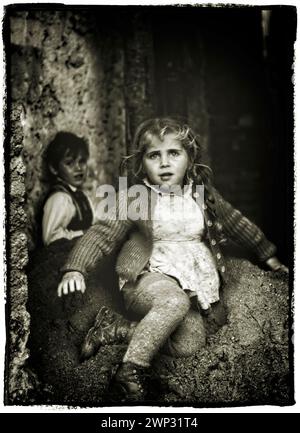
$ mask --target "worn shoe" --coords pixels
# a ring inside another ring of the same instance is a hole
[[[144,401],[147,394],[148,382],[148,377],[149,375],[148,368],[143,367],[130,362],[127,362],[120,364],[112,381],[111,386],[112,391],[115,393],[122,402],[126,401],[131,402],[140,402]]]
[[[88,359],[96,353],[101,346],[117,343],[128,342],[132,332],[137,323],[131,322],[125,319],[119,314],[106,307],[102,307],[96,317],[93,327],[91,327],[86,336],[83,344],[81,350],[80,360],[83,361]]]

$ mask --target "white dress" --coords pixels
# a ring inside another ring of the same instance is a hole
[[[190,296],[197,296],[201,308],[205,310],[209,308],[211,304],[219,300],[219,289],[220,281],[213,257],[209,249],[202,240],[205,229],[204,217],[201,209],[193,199],[191,195],[192,190],[191,187],[182,195],[172,195],[165,193],[160,193],[152,186],[147,183],[150,187],[158,193],[157,202],[154,210],[153,221],[153,250],[149,262],[148,270],[152,272],[159,272],[176,278],[180,284],[183,290],[188,291]]]

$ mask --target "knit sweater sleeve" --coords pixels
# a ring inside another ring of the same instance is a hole
[[[118,194],[116,202],[117,203],[116,210],[98,220],[97,223],[90,227],[82,237],[78,241],[72,250],[61,270],[63,272],[74,271],[78,271],[85,275],[101,258],[111,253],[117,245],[121,243],[132,226],[133,222],[128,219],[121,219],[117,217],[120,215],[120,209],[123,208],[126,203],[123,195]]]
[[[239,245],[253,252],[261,262],[265,261],[276,254],[276,246],[268,240],[259,227],[258,227],[222,197],[220,193],[213,187],[213,190],[216,201],[217,212],[225,234],[233,241]]]

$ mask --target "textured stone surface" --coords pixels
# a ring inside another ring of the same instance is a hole
[[[191,402],[205,405],[230,403],[242,405],[247,404],[288,404],[292,402],[292,375],[290,370],[289,345],[289,296],[286,276],[269,272],[265,272],[243,260],[231,260],[228,264],[228,270],[230,278],[224,294],[229,313],[228,322],[218,333],[211,337],[206,348],[197,354],[192,361],[193,368],[189,368],[185,374],[186,378],[184,381],[178,373],[184,368],[184,362],[178,362],[175,378],[171,379],[173,385],[173,392],[180,395],[185,402]],[[170,401],[176,401],[173,396],[169,395]],[[188,382],[188,377],[194,379]]]
[[[224,293],[228,311],[228,323],[215,333],[209,334],[206,347],[187,359],[175,359],[161,355],[155,358],[151,375],[150,399],[144,402],[145,405],[169,405],[176,404],[193,407],[256,404],[288,405],[293,403],[291,362],[289,347],[289,293],[286,275],[266,272],[244,260],[238,259],[230,259],[227,264],[229,280]],[[118,396],[112,396],[108,390],[110,378],[127,348],[123,345],[104,346],[94,357],[83,363],[79,362],[80,347],[85,334],[92,323],[98,309],[104,303],[120,308],[117,301],[117,293],[110,284],[110,293],[104,290],[103,267],[97,277],[97,272],[91,274],[84,299],[68,299],[68,304],[56,306],[54,315],[49,317],[49,302],[38,308],[39,303],[37,299],[31,299],[31,312],[35,324],[31,338],[32,361],[46,391],[35,396],[37,403],[64,404],[86,406],[104,406],[113,402],[119,404]],[[48,318],[44,309],[48,307]],[[108,273],[111,265],[106,264]],[[61,308],[64,313],[59,314]]]
[[[22,113],[22,107],[13,104],[10,112],[11,123],[10,146],[10,200],[8,208],[8,213],[10,220],[10,234],[8,252],[8,257],[9,271],[8,276],[9,290],[7,294],[8,332],[8,337],[9,347],[7,352],[6,383],[6,402],[15,403],[19,401],[26,401],[28,391],[34,388],[34,375],[27,371],[25,367],[29,354],[27,346],[27,342],[30,331],[30,316],[26,309],[27,295],[27,281],[24,271],[28,259],[26,229],[26,216],[23,210],[25,191],[24,182],[25,168],[20,156],[21,147],[20,144],[23,138],[22,130],[19,126]]]

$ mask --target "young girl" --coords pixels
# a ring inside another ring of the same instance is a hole
[[[220,285],[225,279],[226,269],[220,247],[225,235],[251,250],[273,270],[286,269],[275,256],[276,247],[267,240],[261,230],[230,205],[212,185],[207,167],[198,163],[201,158],[201,147],[195,135],[189,127],[169,118],[147,120],[138,128],[134,141],[136,151],[129,159],[134,161],[134,175],[139,186],[143,185],[147,193],[139,195],[139,219],[129,212],[124,219],[124,212],[132,206],[134,198],[125,191],[120,191],[117,200],[117,215],[123,214],[121,219],[110,215],[89,229],[76,245],[63,268],[64,276],[58,287],[58,295],[67,294],[75,290],[85,291],[84,277],[102,256],[111,252],[115,246],[124,243],[118,257],[116,269],[120,277],[122,291],[127,309],[142,318],[133,329],[127,350],[114,378],[114,383],[131,401],[143,401],[146,392],[145,377],[154,355],[161,349],[173,356],[188,356],[205,345],[205,332],[202,315],[208,314],[212,306],[218,305]],[[195,192],[195,185],[202,185],[204,189],[204,201],[200,207]],[[174,186],[184,187],[184,194],[174,192]],[[199,307],[192,309],[195,304]]]
[[[60,239],[66,239],[70,240],[82,235],[85,230],[92,224],[93,218],[93,211],[89,200],[81,189],[86,178],[87,170],[87,162],[89,155],[88,145],[85,140],[69,132],[58,132],[47,148],[44,157],[51,187],[46,198],[43,210],[42,227],[42,237],[44,245],[48,245]]]

